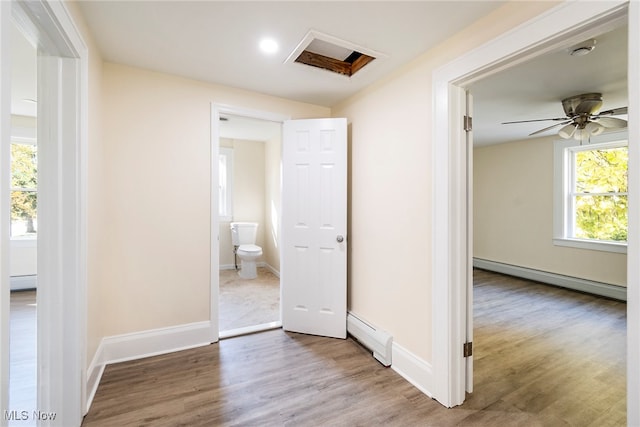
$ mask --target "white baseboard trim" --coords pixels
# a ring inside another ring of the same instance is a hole
[[[257,265],[261,267],[265,267],[266,268],[273,274],[277,277],[280,278],[280,274],[278,270],[277,270],[266,262],[259,262]]]
[[[107,337],[103,338],[88,369],[86,390],[88,395],[86,407],[87,412],[93,400],[106,365],[133,360],[209,345],[211,341],[211,325],[209,321],[203,321],[188,324]]]
[[[83,416],[87,414],[93,401],[106,365],[103,361],[103,345],[101,341],[87,371],[87,382],[86,386],[87,394],[87,399],[85,403],[84,413]]]
[[[12,291],[33,289],[37,289],[37,275],[26,275],[22,276],[10,276],[10,290]]]
[[[277,270],[266,262],[257,262],[256,265],[258,267],[262,267],[266,268],[277,277],[279,278],[280,274],[278,270]],[[236,265],[232,264],[224,264],[226,265],[221,265],[219,266],[219,270],[234,270]],[[238,266],[240,265],[239,263]]]
[[[392,355],[393,363],[391,368],[426,395],[433,399],[433,394],[431,391],[434,387],[434,380],[431,365],[395,342],[392,344]]]
[[[608,284],[600,282],[547,272],[483,259],[473,258],[473,266],[482,269],[549,284],[570,289],[597,295],[615,299],[623,301],[627,301],[627,291],[626,287]]]
[[[109,364],[138,359],[207,345],[211,343],[211,326],[209,321],[204,321],[175,326],[102,338],[103,350],[103,364]]]

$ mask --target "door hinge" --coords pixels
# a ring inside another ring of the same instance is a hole
[[[465,115],[463,119],[463,127],[466,132],[472,131],[472,117]]]
[[[473,343],[471,342],[467,342],[463,344],[463,357],[471,357],[473,354]]]

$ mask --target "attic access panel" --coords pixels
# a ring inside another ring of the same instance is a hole
[[[302,64],[322,69],[346,76],[351,77],[374,60],[382,56],[380,53],[364,48],[355,45],[355,44],[324,34],[313,31],[310,31],[288,58],[286,62]]]

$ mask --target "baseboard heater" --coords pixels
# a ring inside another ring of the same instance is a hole
[[[553,273],[487,260],[477,258],[473,258],[473,266],[477,268],[509,275],[535,281],[578,291],[592,294],[623,301],[627,301],[627,288],[623,286],[613,285],[605,283]]]
[[[392,362],[392,345],[393,339],[390,334],[382,330],[376,328],[351,313],[347,314],[347,332],[365,347],[371,350],[375,359],[376,359],[385,366],[390,366]]]

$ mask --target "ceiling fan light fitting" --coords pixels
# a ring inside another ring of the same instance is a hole
[[[578,141],[582,141],[583,138],[589,135],[584,130],[584,129],[575,128],[577,129],[573,135],[573,138]]]
[[[601,134],[605,130],[604,126],[598,123],[594,122],[590,122],[585,125],[584,131],[588,133],[588,135],[595,136]]]
[[[558,133],[561,138],[567,139],[571,138],[576,132],[578,126],[572,123],[565,126],[560,129]]]

